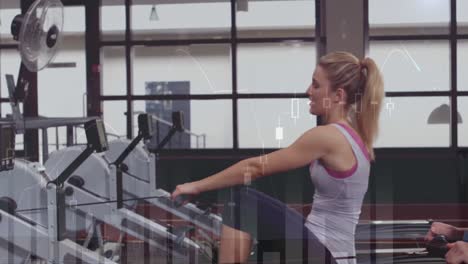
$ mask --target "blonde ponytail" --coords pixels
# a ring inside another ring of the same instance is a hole
[[[382,76],[375,62],[370,58],[366,58],[360,62],[361,70],[363,73],[365,79],[361,101],[356,102],[358,108],[355,112],[355,127],[362,138],[371,155],[373,161],[375,158],[375,154],[373,150],[373,145],[377,137],[379,129],[379,121],[381,108],[384,96],[384,85]]]
[[[372,161],[376,158],[373,150],[373,146],[378,134],[380,113],[384,94],[384,86],[382,76],[375,62],[370,58],[366,58],[361,61],[349,52],[332,52],[320,58],[319,64],[326,72],[333,90],[343,86],[347,94],[347,105],[350,110],[349,112],[352,126],[357,130],[364,142],[370,154]]]

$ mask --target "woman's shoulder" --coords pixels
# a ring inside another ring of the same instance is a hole
[[[311,139],[319,140],[325,145],[327,146],[327,149],[332,150],[340,149],[347,142],[346,138],[340,130],[335,124],[326,124],[324,125],[320,125],[310,129],[306,134]]]
[[[341,133],[337,128],[330,124],[326,124],[328,125],[320,125],[310,129],[303,135],[307,137],[307,138],[315,142],[319,141],[323,144],[321,145],[332,146],[342,144],[341,140],[343,139],[343,135],[341,135]]]
[[[319,125],[313,128],[309,129],[306,133],[308,133],[321,136],[324,139],[330,138],[334,138],[340,136],[340,132],[339,131],[335,126],[334,124],[326,124],[324,125]]]

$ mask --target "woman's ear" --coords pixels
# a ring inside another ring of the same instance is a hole
[[[342,102],[346,102],[347,96],[347,95],[346,91],[342,88],[338,88],[335,92],[335,102],[337,103]]]

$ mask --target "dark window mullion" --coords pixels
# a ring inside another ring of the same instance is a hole
[[[164,95],[160,94],[148,95],[132,95],[128,98],[133,101],[146,100],[219,100],[226,99],[230,100],[239,99],[279,99],[302,98],[307,98],[308,96],[304,93],[260,93],[256,94],[180,94]],[[385,97],[434,97],[445,96],[449,97],[452,95],[452,91],[449,90],[445,91],[404,91],[386,92]],[[128,95],[104,95],[99,98],[102,100],[114,101],[119,100],[126,100]],[[456,91],[455,96],[464,96],[468,95],[468,91]]]
[[[227,44],[232,43],[232,39],[223,38],[221,39],[185,39],[177,40],[179,39],[159,40],[130,40],[128,43],[132,46],[170,46],[200,44]],[[279,37],[277,38],[250,38],[236,39],[236,43],[250,44],[261,43],[281,43],[286,41],[290,41],[315,42],[315,37],[285,37],[283,38]],[[100,46],[122,46],[126,44],[125,40],[121,41],[102,41]]]
[[[181,94],[161,95],[132,95],[132,100],[156,100],[160,99],[171,100],[192,100],[190,99],[199,100],[203,100],[214,99],[212,100],[221,99],[264,99],[301,98],[305,98],[307,97],[305,93],[294,93],[272,94],[266,94],[261,94]],[[122,100],[124,96],[103,96],[104,99],[109,100]]]
[[[450,22],[450,56],[451,68],[450,66],[451,82],[450,96],[451,102],[451,148],[456,152],[458,145],[458,130],[457,115],[458,111],[457,98],[457,42],[456,35],[457,31],[456,8],[456,0],[451,0],[450,5],[451,3],[450,14],[451,15]]]
[[[20,45],[16,44],[0,44],[0,49],[18,49],[18,46]]]
[[[1,89],[2,91],[2,84],[1,79],[4,74],[3,73],[1,65],[2,59],[1,61],[2,57],[2,45],[0,41],[0,117],[2,117],[2,107],[1,103],[5,103],[4,98],[2,98]],[[10,100],[6,101],[7,102]]]
[[[179,40],[175,39],[176,40],[129,40],[128,42],[124,40],[122,41],[105,41],[101,42],[101,46],[122,46],[128,44],[132,46],[177,46],[181,45],[202,44],[226,44],[230,43],[230,39],[183,39]]]
[[[450,40],[451,36],[450,34],[439,34],[437,35],[387,35],[373,36],[369,36],[369,40],[372,41],[399,41],[404,40],[402,41],[421,40]]]
[[[130,44],[131,38],[131,10],[132,0],[125,0],[125,21],[126,25],[125,34],[125,47],[126,69],[126,90],[127,94],[125,100],[126,98],[127,109],[126,122],[127,138],[132,140],[133,134],[133,116],[132,87],[132,69],[133,63],[131,55],[131,51],[132,47]]]
[[[239,149],[238,116],[238,104],[237,81],[237,35],[236,12],[236,0],[231,0],[231,43],[232,65],[232,107],[233,137],[233,149]]]
[[[451,96],[452,91],[449,90],[445,91],[406,91],[396,92],[398,91],[392,92],[386,92],[385,95],[387,97],[426,97],[445,96]]]

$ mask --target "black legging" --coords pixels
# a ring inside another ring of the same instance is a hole
[[[280,263],[337,263],[331,257],[330,253],[326,247],[320,243],[316,236],[304,226],[305,219],[301,214],[289,208],[283,203],[263,193],[247,187],[236,187],[231,190],[231,198],[226,202],[223,213],[223,224],[250,234],[252,238],[258,241],[256,259],[259,263],[272,263],[272,259],[268,260],[264,258],[264,252],[280,252]],[[267,254],[274,257],[276,254]]]

